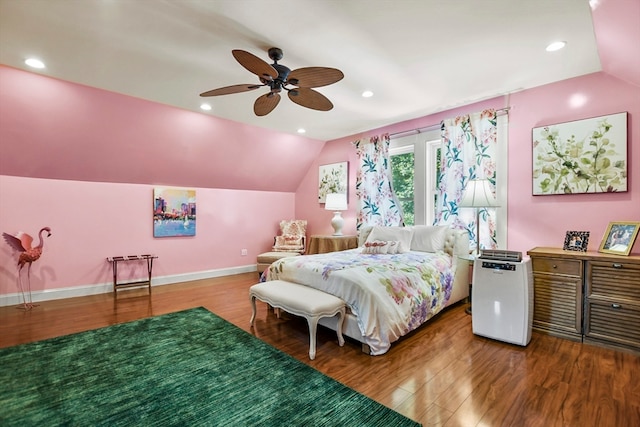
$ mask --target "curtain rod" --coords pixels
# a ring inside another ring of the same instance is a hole
[[[441,123],[429,125],[425,127],[415,129],[393,133],[388,136],[391,138],[397,138],[403,136],[407,136],[415,134],[419,134],[428,131],[440,129]],[[511,107],[506,107],[501,109],[497,109],[496,114],[503,113],[507,114]]]

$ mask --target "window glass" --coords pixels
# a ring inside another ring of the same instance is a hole
[[[415,225],[414,202],[414,153],[411,151],[399,154],[391,154],[390,158],[391,160],[392,178],[393,188],[401,208],[405,225]]]
[[[440,141],[438,128],[431,132],[422,133],[391,139],[390,152],[391,166],[393,187],[402,209],[406,225],[429,225],[433,224],[435,210],[436,190]]]

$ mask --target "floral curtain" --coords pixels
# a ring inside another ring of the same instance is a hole
[[[392,187],[391,178],[391,169],[389,157],[389,151],[390,139],[388,133],[384,135],[358,140],[353,143],[355,145],[358,159],[358,167],[356,177],[357,215],[356,220],[357,230],[366,225],[398,226],[403,224],[402,216],[398,202]]]
[[[440,168],[437,183],[437,199],[435,223],[468,230],[472,249],[476,249],[476,208],[458,208],[466,183],[472,179],[488,179],[495,195],[496,175],[497,129],[497,113],[493,109],[445,120],[441,123],[442,141],[442,150]],[[496,231],[496,208],[480,208],[480,240],[479,245],[481,249],[493,249],[497,248]]]

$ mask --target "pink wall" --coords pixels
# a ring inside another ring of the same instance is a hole
[[[11,68],[0,66],[0,173],[6,175],[85,181],[156,184],[193,187],[294,192],[307,169],[323,147],[324,142],[295,135],[281,133],[171,107]]]
[[[110,256],[149,253],[160,256],[154,266],[154,277],[173,276],[255,264],[256,255],[270,248],[281,218],[292,218],[294,207],[294,193],[288,193],[196,188],[197,206],[196,237],[154,238],[152,222],[153,186],[142,184],[117,184],[0,176],[0,230],[12,234],[20,230],[32,234],[37,245],[37,231],[44,226],[52,227],[52,236],[45,239],[43,255],[33,266],[31,281],[35,291],[112,282],[111,268],[105,259]],[[16,253],[3,242],[0,246],[0,295],[16,293]],[[248,256],[241,256],[241,249],[248,249]]]
[[[254,264],[256,255],[269,248],[280,219],[297,217],[309,220],[309,234],[331,233],[331,213],[323,210],[317,200],[318,166],[348,160],[350,164],[350,211],[345,212],[345,233],[355,233],[354,198],[356,159],[351,143],[358,135],[325,143],[261,130],[210,117],[63,82],[0,66],[0,231],[13,232],[21,230],[34,235],[45,224],[53,228],[53,235],[45,241],[44,256],[33,265],[33,290],[48,290],[109,282],[112,276],[105,258],[112,255],[150,252],[160,255],[153,272],[155,276],[174,276]],[[602,72],[512,94],[509,103],[509,161],[508,248],[523,251],[538,245],[561,246],[567,230],[591,230],[590,249],[596,250],[609,220],[640,220],[640,120],[640,89]],[[531,128],[543,125],[619,112],[629,111],[629,189],[628,193],[533,197],[531,193]],[[153,239],[151,228],[152,189],[156,185],[186,186],[197,190],[198,216],[197,236],[189,238]],[[505,108],[507,99],[498,98],[366,132],[362,136],[407,130],[432,125],[445,118],[490,107]],[[0,244],[0,295],[15,293],[15,255],[7,244]],[[239,255],[242,248],[249,249],[246,257]],[[632,252],[640,253],[640,240]],[[240,181],[248,189],[237,190]]]
[[[35,237],[42,226],[51,226],[54,234],[45,241],[44,256],[33,265],[32,284],[34,290],[47,290],[108,283],[112,280],[106,256],[154,252],[159,258],[154,268],[154,276],[180,276],[219,269],[255,266],[256,255],[270,248],[280,220],[294,218],[295,192],[308,167],[324,146],[325,142],[248,126],[221,119],[0,66],[0,232],[26,232]],[[153,239],[152,228],[153,186],[175,186],[195,189],[197,200],[197,229],[195,237]],[[15,278],[17,254],[0,240],[0,295],[17,293]],[[248,255],[240,255],[246,247]]]
[[[391,133],[423,127],[438,123],[445,118],[476,111],[489,107],[502,108],[509,102],[509,164],[508,187],[508,249],[525,252],[536,246],[562,247],[566,230],[590,230],[589,250],[597,250],[609,221],[640,221],[640,88],[603,73],[596,73],[512,94],[509,98],[498,98],[356,135],[328,142],[308,174],[304,177],[296,195],[296,216],[310,220],[310,234],[332,234],[330,223],[332,213],[323,210],[317,199],[317,165],[349,160],[349,211],[342,214],[345,219],[344,233],[355,233],[355,173],[357,162],[351,142],[361,137],[387,132]],[[628,111],[628,155],[629,191],[624,193],[545,196],[532,196],[531,180],[532,172],[532,158],[531,135],[532,127]],[[640,253],[640,238],[638,238],[632,251],[636,254]]]

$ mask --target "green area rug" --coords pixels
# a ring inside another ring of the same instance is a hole
[[[57,425],[90,426],[102,425],[115,426],[344,426],[414,426],[418,424],[285,354],[203,308],[189,310],[23,345],[0,349],[0,426],[48,426]]]

